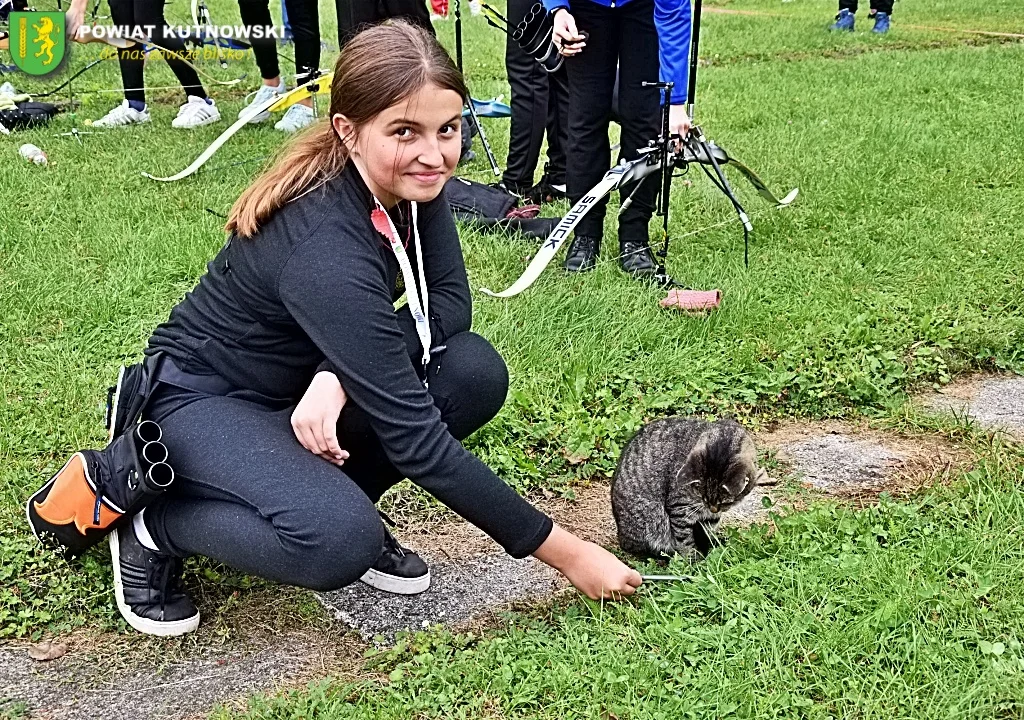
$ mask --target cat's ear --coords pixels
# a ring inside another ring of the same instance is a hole
[[[708,449],[708,433],[703,433],[688,454],[682,466],[679,471],[680,476],[689,479],[691,484],[699,484],[704,474],[704,469],[707,463]]]
[[[744,435],[740,445],[739,451],[736,456],[735,462],[744,468],[745,473],[748,477],[754,475],[756,470],[757,452],[756,447],[752,438],[748,433],[744,432]]]

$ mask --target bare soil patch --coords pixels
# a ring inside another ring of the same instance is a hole
[[[793,479],[808,490],[840,498],[872,498],[883,492],[903,494],[928,486],[948,476],[953,469],[968,463],[968,453],[964,448],[933,436],[906,437],[873,429],[866,425],[837,421],[786,423],[760,436],[762,447],[771,449]]]

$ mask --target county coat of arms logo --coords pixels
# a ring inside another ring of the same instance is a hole
[[[60,66],[66,50],[65,33],[65,15],[61,12],[14,11],[10,13],[9,23],[10,35],[10,50],[15,66],[29,74],[42,76],[57,70]]]

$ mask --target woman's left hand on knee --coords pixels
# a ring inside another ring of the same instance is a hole
[[[338,440],[337,425],[340,414],[347,400],[347,396],[334,372],[318,372],[291,415],[291,425],[296,437],[302,446],[311,452],[340,467],[349,457],[349,453],[341,448]]]

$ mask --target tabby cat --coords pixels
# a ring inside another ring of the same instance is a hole
[[[756,449],[752,436],[733,419],[721,419],[712,423],[692,418],[673,417],[653,422],[641,428],[622,452],[612,483],[612,507],[617,526],[619,546],[634,555],[660,557],[679,554],[692,559],[703,556],[717,543],[713,532],[723,512],[746,496],[767,474],[756,465]]]

